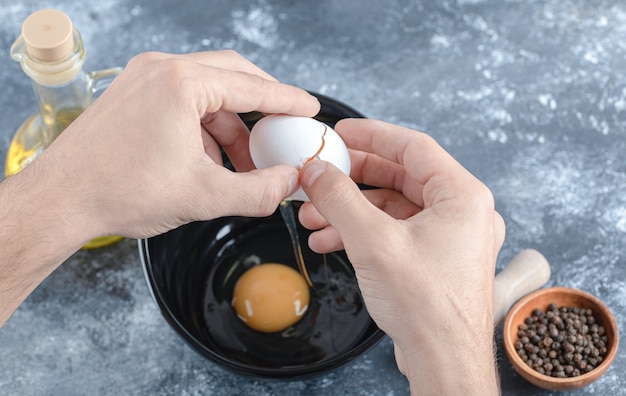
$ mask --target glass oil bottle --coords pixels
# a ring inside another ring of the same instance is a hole
[[[69,17],[59,10],[44,9],[31,14],[23,23],[21,34],[11,47],[11,58],[20,63],[24,72],[31,78],[34,91],[40,110],[26,119],[18,129],[13,138],[8,150],[5,167],[5,176],[10,176],[22,170],[38,157],[70,123],[74,121],[109,84],[122,69],[117,68],[88,72],[83,69],[85,50],[80,33],[74,27]],[[106,246],[123,238],[118,236],[104,236],[88,242],[84,247],[88,249]]]

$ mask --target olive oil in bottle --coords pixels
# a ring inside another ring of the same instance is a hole
[[[21,65],[23,71],[30,77],[39,108],[38,112],[27,118],[17,130],[8,149],[5,167],[5,176],[9,177],[23,169],[35,160],[90,104],[110,83],[121,70],[117,68],[91,72],[84,70],[85,49],[80,34],[75,28],[67,15],[57,10],[45,9],[33,13],[24,21],[20,35],[11,47],[11,57]],[[104,236],[93,240],[86,244],[83,248],[95,248],[105,246],[123,239],[118,236]]]
[[[8,150],[5,167],[5,176],[10,176],[20,171],[33,161],[45,148],[45,147],[85,110],[83,108],[78,107],[69,109],[62,109],[56,112],[51,120],[51,125],[42,125],[43,120],[39,113],[31,115],[19,128],[14,136],[11,144]],[[49,133],[41,133],[45,130]]]

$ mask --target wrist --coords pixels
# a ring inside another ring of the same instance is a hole
[[[397,342],[404,356],[406,375],[409,380],[412,394],[437,394],[494,395],[499,394],[495,358],[495,352],[493,326],[486,316],[484,324],[474,325],[480,321],[470,322],[462,319],[456,320],[452,323],[448,320],[444,321],[428,320],[429,323],[444,323],[439,328],[431,327],[413,334],[412,339],[404,343]]]
[[[63,168],[56,168],[54,163],[43,158],[46,154],[17,174],[5,179],[0,186],[0,199],[3,222],[2,233],[2,242],[8,253],[19,254],[22,263],[28,263],[28,266],[19,265],[20,269],[27,268],[33,271],[48,272],[47,267],[51,261],[59,264],[97,234],[97,230],[92,226],[85,203],[87,200],[77,191],[81,183],[64,176]],[[44,256],[46,260],[37,260]]]
[[[80,208],[75,206],[71,198],[73,194],[62,186],[56,185],[54,181],[39,174],[39,170],[33,164],[18,174],[10,177],[2,183],[2,188],[0,198],[4,207],[3,213],[5,224],[10,226],[11,232],[3,227],[3,231],[11,234],[5,236],[13,241],[8,245],[12,248],[19,246],[30,251],[43,251],[50,252],[73,251],[79,248],[86,238],[80,236],[86,227]]]

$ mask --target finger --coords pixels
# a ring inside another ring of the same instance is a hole
[[[379,156],[377,154],[354,150],[349,150],[351,158],[351,177],[355,181],[369,185],[402,192],[402,194],[419,206],[423,206],[423,185],[409,175],[403,166],[394,162]]]
[[[319,113],[320,105],[318,99],[304,90],[293,86],[265,79],[253,74],[222,69],[209,66],[199,66],[188,72],[194,72],[200,81],[191,88],[200,89],[199,96],[199,111],[201,116],[223,110],[235,113],[242,113],[256,111],[267,113],[278,113],[311,117]]]
[[[302,89],[266,78],[255,70],[250,72],[227,69],[209,64],[195,62],[183,56],[169,56],[157,53],[149,53],[133,58],[122,74],[132,76],[134,68],[136,73],[140,73],[155,81],[169,82],[170,100],[187,102],[193,97],[199,117],[203,117],[208,113],[215,113],[221,109],[235,113],[258,111],[265,113],[280,113],[311,117],[319,112],[320,104],[317,98]]]
[[[382,210],[390,216],[396,219],[407,219],[420,212],[422,208],[410,201],[402,194],[396,191],[387,189],[374,189],[372,190],[363,190],[362,193],[368,200],[378,208]],[[328,222],[317,210],[311,203],[305,203],[300,208],[298,214],[300,223],[306,228],[312,230],[319,230],[328,226]]]
[[[294,193],[298,186],[298,171],[294,168],[285,165],[281,165],[248,172],[232,172],[222,167],[217,173],[214,169],[199,179],[206,181],[200,185],[201,193],[205,200],[203,204],[208,208],[208,219],[220,216],[236,215],[241,216],[267,216],[273,213],[284,198]],[[220,192],[216,195],[215,186],[220,185]]]
[[[379,121],[364,119],[346,119],[341,121],[334,127],[344,140],[349,148],[374,154],[403,166],[409,177],[405,177],[402,183],[402,191],[412,200],[416,199],[416,192],[409,189],[416,184],[423,186],[430,181],[435,181],[440,187],[444,180],[445,184],[456,183],[464,183],[470,180],[475,181],[476,179],[428,135],[409,129]],[[433,194],[428,198],[437,199],[448,199],[451,193],[459,193],[447,188],[448,192],[435,190],[438,194]]]
[[[215,66],[224,69],[242,72],[256,75],[265,79],[278,82],[276,78],[260,68],[240,54],[232,50],[220,50],[216,51],[191,53],[180,55],[182,58],[191,60],[198,63],[208,65]]]
[[[388,189],[376,189],[363,191],[363,193],[370,202],[393,218],[396,219],[407,219],[420,212],[423,209],[407,198],[401,193],[397,191]]]
[[[383,188],[388,188],[398,190],[402,188],[404,181],[405,171],[403,166],[373,153],[357,150],[349,149],[351,164],[350,176],[355,182]]]
[[[301,224],[306,228],[310,230],[319,230],[329,225],[327,220],[323,217],[311,202],[304,202],[298,211],[298,219]]]
[[[219,145],[215,140],[211,134],[204,128],[202,128],[202,132],[201,134],[204,150],[205,153],[216,163],[220,165],[224,165],[223,164],[222,154]]]
[[[315,160],[307,163],[301,168],[300,179],[301,185],[321,215],[334,227],[341,237],[345,246],[358,241],[377,240],[377,227],[372,227],[371,224],[381,225],[389,221],[389,217],[371,204],[361,192],[356,184],[347,176],[333,165],[323,161]]]
[[[212,137],[217,143],[223,147],[234,167],[241,172],[249,171],[255,168],[249,152],[249,130],[237,114],[223,111],[221,111],[204,119],[202,122],[204,128]]]
[[[307,229],[317,230],[310,235],[308,242],[311,249],[319,254],[328,253],[344,249],[343,243],[339,234],[317,210],[311,203],[305,203],[300,209],[298,213],[299,219],[302,225]],[[384,189],[378,189],[376,190],[368,190],[362,191],[363,195],[374,205],[395,219],[408,219],[423,209],[404,197],[400,192]]]
[[[333,227],[329,226],[311,234],[308,239],[309,248],[319,254],[324,254],[338,251],[344,249],[344,245],[338,232]]]

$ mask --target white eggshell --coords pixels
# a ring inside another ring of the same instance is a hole
[[[275,165],[284,164],[299,168],[313,156],[317,158],[331,163],[348,175],[350,171],[350,159],[346,145],[337,133],[329,126],[312,118],[283,115],[269,115],[258,121],[251,130],[249,145],[250,153],[255,166],[260,169],[270,167]],[[310,200],[301,188],[287,199],[302,201]],[[322,151],[318,153],[323,144]]]

